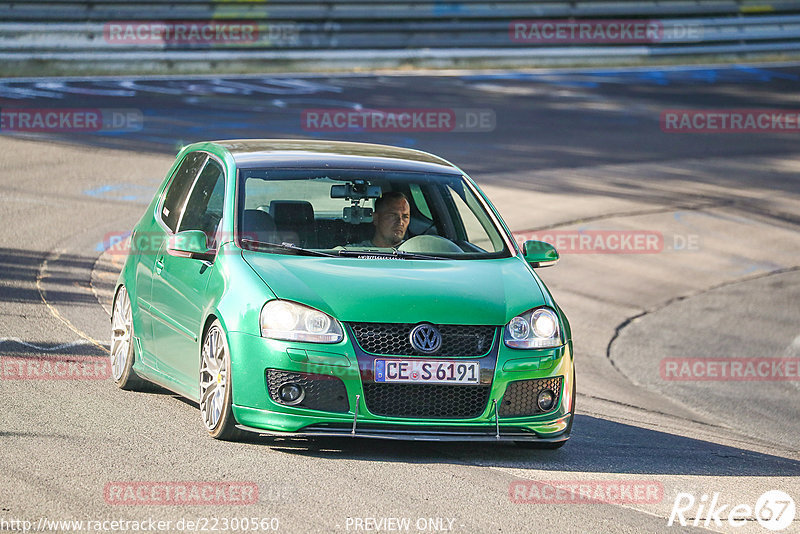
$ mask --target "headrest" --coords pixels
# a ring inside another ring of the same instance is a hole
[[[275,223],[272,217],[267,212],[257,209],[247,209],[243,211],[242,224],[242,231],[245,233],[250,232],[275,231]]]
[[[291,226],[301,226],[313,224],[314,220],[314,214],[313,207],[309,201],[298,201],[272,200],[269,206],[269,212],[278,227]]]

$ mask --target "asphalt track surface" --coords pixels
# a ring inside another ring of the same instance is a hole
[[[726,134],[667,133],[659,126],[661,112],[672,109],[798,109],[800,68],[791,66],[743,66],[739,67],[654,70],[322,76],[271,76],[177,79],[0,80],[1,108],[120,108],[142,119],[126,132],[30,132],[5,130],[0,138],[0,346],[2,415],[0,419],[0,530],[22,529],[20,521],[97,520],[172,521],[161,532],[191,531],[184,521],[199,520],[209,533],[231,518],[276,518],[281,532],[505,532],[771,532],[752,514],[737,527],[725,521],[731,509],[740,503],[754,509],[763,492],[776,489],[800,500],[800,381],[783,379],[683,381],[662,374],[661,364],[675,358],[800,358],[800,133],[779,131]],[[245,137],[304,137],[366,141],[422,148],[458,163],[482,185],[516,233],[565,238],[578,232],[657,233],[659,249],[622,254],[563,249],[560,264],[539,272],[572,321],[577,365],[578,411],[571,440],[559,451],[529,451],[509,445],[412,443],[347,440],[312,441],[262,438],[239,444],[213,441],[205,435],[197,406],[164,391],[137,393],[118,391],[109,379],[12,379],[8,364],[23,358],[39,361],[105,357],[109,336],[109,300],[123,256],[106,249],[110,236],[129,231],[168,169],[178,145],[197,140]],[[493,121],[484,131],[388,132],[318,132],[303,127],[303,110],[329,108],[427,108],[489,111]],[[119,504],[108,492],[115,484],[187,482],[238,482],[257,488],[257,498],[242,502],[229,495],[212,505]],[[598,502],[514,503],[512,483],[535,480],[550,487],[577,481],[594,488],[656,484],[656,496]],[[689,526],[667,526],[677,495],[691,493],[698,503],[685,513]],[[720,524],[707,512],[714,493],[723,509]],[[800,532],[798,516],[782,532]],[[48,531],[72,531],[52,523]]]

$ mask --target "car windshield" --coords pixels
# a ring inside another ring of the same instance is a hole
[[[237,228],[241,246],[254,251],[277,254],[329,255],[356,258],[381,256],[402,259],[481,259],[507,257],[510,253],[502,233],[464,177],[454,174],[352,170],[278,169],[241,169],[239,173]]]

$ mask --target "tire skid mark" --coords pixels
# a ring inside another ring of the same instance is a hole
[[[70,321],[60,313],[56,307],[47,300],[45,291],[42,284],[43,279],[46,278],[48,265],[50,261],[56,261],[66,251],[60,250],[50,254],[42,263],[37,274],[35,285],[42,301],[54,317],[60,321],[72,331],[89,343],[100,349],[105,353],[110,354],[109,349],[88,334],[79,329]]]
[[[793,272],[800,270],[800,265],[789,266],[745,276],[727,281],[671,298],[628,318],[616,327],[614,333],[607,346],[606,351],[606,357],[617,372],[633,384],[633,380],[620,370],[616,365],[611,355],[612,346],[619,337],[623,329],[642,317],[655,313],[675,303],[695,297],[715,290],[734,285],[748,282],[771,276]]]
[[[94,343],[84,339],[74,341],[53,346],[52,347],[42,346],[27,342],[15,337],[4,337],[0,339],[0,346],[4,343],[16,343],[33,349],[38,351],[51,352],[59,351],[70,348],[81,346],[93,346]]]
[[[113,277],[112,283],[115,285],[118,274],[113,274],[106,272],[101,272],[98,267],[101,262],[106,258],[106,251],[104,251],[95,261],[90,274],[89,284],[92,292],[99,304],[109,317],[113,314],[110,307],[106,305],[105,300],[100,294],[100,291],[95,284],[95,276],[99,279],[109,280]],[[117,270],[121,271],[124,264],[124,258],[128,256],[109,255],[111,264]],[[125,247],[131,238],[129,237],[120,244]]]

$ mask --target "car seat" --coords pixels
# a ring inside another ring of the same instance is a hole
[[[259,209],[247,209],[243,211],[241,234],[242,238],[254,240],[269,243],[275,242],[277,238],[276,226],[272,216],[268,213]]]
[[[309,201],[272,200],[269,205],[269,213],[274,220],[278,236],[281,242],[285,242],[306,248],[316,248],[316,231],[313,207]]]

